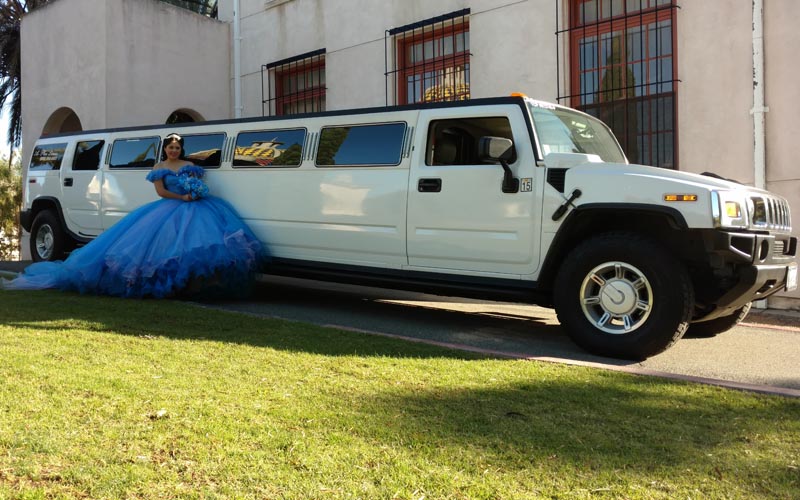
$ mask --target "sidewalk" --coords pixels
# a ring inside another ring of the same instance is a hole
[[[760,309],[752,308],[744,320],[742,324],[758,324],[772,326],[792,327],[800,329],[800,311],[794,310],[772,309]]]
[[[753,308],[745,319],[744,323],[800,328],[800,311],[794,310],[770,309],[759,309]],[[26,266],[32,263],[29,261],[0,261],[0,277],[8,279],[13,278],[13,273],[20,273]]]

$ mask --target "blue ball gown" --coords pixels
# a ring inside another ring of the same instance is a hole
[[[190,202],[164,198],[139,207],[86,245],[73,251],[65,261],[41,262],[30,265],[16,279],[5,283],[5,289],[57,289],[125,297],[139,297],[207,296],[216,297],[241,296],[248,291],[256,273],[268,256],[266,249],[238,215],[229,203],[217,197],[207,196]],[[162,179],[167,190],[178,194],[197,193],[198,185],[207,192],[207,188],[198,180],[205,173],[200,166],[184,166],[177,173],[167,169],[155,169],[146,176],[152,183]]]

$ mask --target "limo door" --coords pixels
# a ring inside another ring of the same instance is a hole
[[[160,150],[160,136],[154,135],[143,135],[131,137],[118,138],[113,141],[108,163],[103,178],[101,215],[103,228],[107,229],[120,220],[133,210],[146,203],[159,199],[152,184],[146,180],[146,176],[155,164]]]
[[[273,258],[271,264],[274,270],[283,265],[303,263],[306,268],[322,265],[331,270],[350,271],[350,266],[399,269],[406,264],[406,191],[408,183],[408,152],[411,148],[409,123],[416,122],[416,112],[389,114],[393,121],[375,121],[373,117],[349,116],[288,121],[275,125],[270,123],[258,124],[236,136],[236,148],[232,168],[214,172],[209,182],[215,194],[229,200],[254,231],[268,246]],[[259,162],[259,151],[270,150],[270,161]],[[293,149],[307,156],[294,154]]]
[[[411,268],[422,271],[472,273],[479,276],[515,278],[534,273],[538,266],[540,216],[535,204],[536,165],[521,110],[517,105],[473,107],[467,116],[464,108],[429,110],[421,112],[409,186],[408,221],[408,257]],[[503,168],[496,164],[483,164],[477,157],[477,144],[480,137],[486,135],[507,137],[514,140],[516,156],[510,166],[515,176],[521,180],[521,191],[510,194],[502,192]]]
[[[81,236],[90,237],[98,235],[102,230],[102,224],[100,215],[102,172],[99,167],[105,150],[105,140],[86,140],[70,145],[73,149],[70,164],[62,166],[61,185],[64,215],[68,220],[70,229]]]

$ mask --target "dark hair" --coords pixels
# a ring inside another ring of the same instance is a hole
[[[185,156],[184,140],[179,134],[175,133],[171,133],[166,136],[163,142],[161,152],[161,161],[165,161],[167,159],[166,150],[165,152],[167,146],[175,142],[177,142],[181,148],[181,152],[178,159],[185,160]]]

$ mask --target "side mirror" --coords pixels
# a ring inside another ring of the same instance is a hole
[[[484,136],[479,139],[478,150],[479,157],[483,160],[499,161],[500,160],[509,161],[513,155],[513,141],[507,138],[488,136]]]
[[[519,190],[519,179],[514,178],[511,170],[507,162],[512,158],[514,153],[512,140],[506,138],[490,136],[484,136],[479,139],[478,144],[478,155],[481,160],[486,161],[496,161],[500,163],[504,171],[504,177],[501,190],[505,193],[517,193]]]

